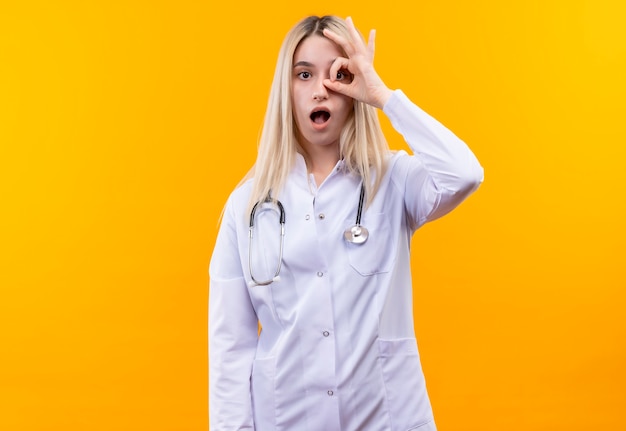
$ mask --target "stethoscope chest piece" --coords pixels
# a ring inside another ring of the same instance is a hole
[[[348,228],[344,232],[344,239],[348,242],[356,244],[361,244],[367,241],[369,234],[368,230],[363,226],[357,224]]]
[[[279,277],[282,264],[285,230],[285,211],[282,203],[278,200],[273,200],[269,194],[267,198],[256,203],[253,207],[250,214],[249,229],[249,237],[248,266],[251,280],[249,286],[265,286],[279,280]],[[252,253],[256,210],[260,205],[273,203],[278,207],[280,230],[280,245],[277,266],[273,276],[263,280],[256,279],[253,273],[252,262]],[[369,236],[368,229],[361,225],[361,218],[364,204],[365,190],[364,184],[362,182],[361,187],[356,219],[356,223],[352,226],[348,227],[344,232],[344,241],[354,244],[362,244],[366,242]]]
[[[361,225],[361,217],[363,208],[365,192],[365,188],[363,182],[361,185],[359,202],[357,211],[356,222],[353,226],[347,228],[344,232],[344,238],[347,242],[355,244],[362,244],[368,240],[369,234],[368,229]]]

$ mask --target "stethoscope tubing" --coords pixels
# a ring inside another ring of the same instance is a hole
[[[254,285],[263,286],[271,284],[273,282],[278,280],[282,263],[285,229],[285,223],[286,217],[284,208],[281,202],[277,199],[275,202],[279,209],[279,221],[281,228],[281,236],[279,254],[277,267],[274,275],[271,279],[260,281],[255,278],[252,271],[252,249],[254,225],[254,219],[257,208],[261,203],[267,203],[273,201],[269,195],[264,201],[258,201],[253,207],[250,214],[249,233],[249,245],[248,262],[251,279]]]
[[[248,262],[251,280],[251,286],[265,286],[279,280],[280,271],[282,266],[282,260],[283,254],[286,216],[283,204],[277,199],[272,199],[271,194],[263,200],[255,203],[250,213],[249,230],[249,239]],[[254,221],[257,209],[262,203],[274,203],[278,206],[279,212],[279,221],[281,229],[281,234],[278,262],[276,270],[273,277],[267,280],[258,280],[254,277],[252,269],[252,256],[253,234],[255,221]],[[344,232],[344,238],[347,242],[360,245],[367,241],[369,234],[368,230],[361,224],[361,220],[365,197],[365,188],[362,181],[361,185],[355,225],[348,227]]]

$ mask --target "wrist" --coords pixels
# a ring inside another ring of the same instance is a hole
[[[382,90],[375,103],[375,105],[377,108],[382,110],[384,106],[392,95],[393,91],[387,87],[384,87]]]

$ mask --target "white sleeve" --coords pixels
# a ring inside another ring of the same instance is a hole
[[[251,303],[239,256],[236,222],[231,200],[228,201],[211,260],[209,272],[210,278],[209,305],[209,418],[211,431],[254,430],[251,401],[250,382],[251,373],[258,337],[258,319]]]
[[[414,153],[413,157],[406,156],[398,160],[392,174],[392,180],[404,191],[405,207],[410,219],[412,228],[416,229],[425,223],[444,215],[452,210],[474,191],[483,182],[483,169],[468,146],[443,125],[409,100],[402,91],[396,89],[383,108],[384,113],[388,116],[393,126],[404,138]]]

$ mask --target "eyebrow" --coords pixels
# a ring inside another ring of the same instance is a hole
[[[313,64],[309,62],[305,61],[299,61],[292,66],[295,68],[300,66],[309,67],[313,67]]]
[[[311,63],[307,61],[299,61],[293,65],[293,68],[304,66],[305,67],[314,67],[314,64]],[[329,61],[329,65],[331,65],[336,59],[336,58]]]

